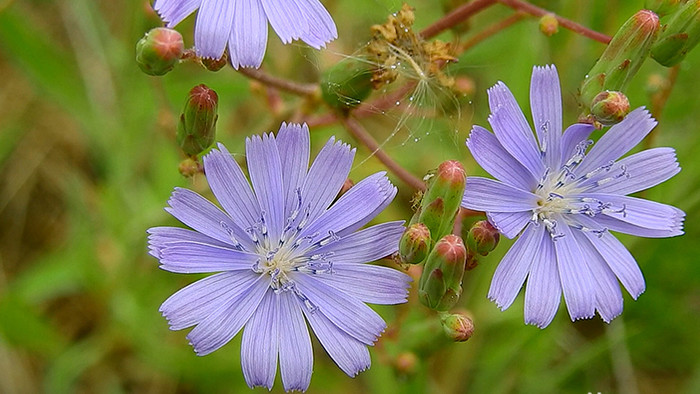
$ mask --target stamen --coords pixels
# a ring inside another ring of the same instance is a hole
[[[548,168],[547,166],[543,175],[539,181],[537,186],[536,191],[537,191],[541,190],[544,186],[548,176],[549,176],[550,170],[549,166]]]
[[[234,237],[233,230],[225,222],[221,221],[220,220],[220,225],[228,235],[232,243],[232,245],[235,249],[239,250],[243,250],[243,248],[239,241]]]

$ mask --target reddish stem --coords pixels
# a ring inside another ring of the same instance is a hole
[[[496,3],[496,0],[473,0],[455,9],[432,24],[419,33],[425,39],[429,39],[446,30],[464,21],[480,11]]]
[[[240,67],[238,72],[252,79],[259,81],[268,86],[299,95],[304,96],[313,96],[318,94],[319,90],[318,84],[305,84],[273,76],[268,74],[261,70],[250,68]]]
[[[560,25],[565,28],[582,35],[605,44],[609,43],[612,37],[590,29],[584,26],[570,20],[557,15],[555,17]],[[549,11],[538,7],[522,0],[497,0],[502,4],[519,11],[522,11],[534,16],[541,17],[548,14],[553,14]]]
[[[379,145],[357,120],[351,117],[340,118],[342,123],[350,134],[360,143],[366,147],[394,174],[405,183],[414,188],[420,190],[425,190],[425,183],[420,179],[416,177],[396,162],[386,153],[382,150]]]

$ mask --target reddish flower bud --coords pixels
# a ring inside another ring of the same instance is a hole
[[[136,61],[142,71],[147,74],[157,76],[163,75],[172,70],[182,55],[184,50],[184,45],[182,37],[179,32],[166,28],[155,28],[145,34],[143,38],[139,40],[136,46]]]
[[[555,15],[551,13],[541,16],[539,23],[539,28],[542,33],[549,37],[557,33],[558,31],[559,23]]]
[[[606,126],[613,125],[622,121],[630,111],[630,105],[628,99],[623,93],[615,91],[605,91],[598,94],[593,100],[591,106],[591,113],[596,121]]]
[[[498,243],[500,238],[500,234],[496,228],[489,222],[484,220],[475,223],[469,231],[467,238],[467,242],[470,250],[485,257],[490,252],[494,250]]]
[[[583,82],[580,90],[581,102],[589,110],[593,98],[603,90],[623,91],[631,79],[636,73],[648,55],[652,45],[655,41],[660,27],[657,15],[650,10],[641,10],[627,20],[617,32],[597,62],[590,71]]]
[[[433,177],[429,179],[429,184],[423,198],[421,206],[423,210],[420,221],[426,224],[430,230],[431,234],[434,239],[438,239],[445,235],[450,233],[454,225],[454,220],[462,200],[466,179],[466,173],[463,167],[458,161],[450,160],[440,164]],[[432,225],[423,219],[427,207],[439,199],[441,199],[443,208],[440,214],[439,220],[433,220],[438,224]]]
[[[419,360],[415,353],[411,352],[404,352],[399,354],[396,358],[395,363],[395,367],[398,372],[404,374],[412,374],[416,372],[419,362]]]
[[[439,240],[427,258],[419,286],[419,298],[423,304],[432,309],[440,311],[444,311],[454,306],[462,292],[461,284],[465,266],[466,256],[466,249],[460,237],[450,234]]]
[[[460,313],[455,314],[445,314],[441,316],[441,321],[442,327],[446,335],[452,340],[456,342],[463,342],[468,340],[473,335],[474,329],[474,325],[472,319],[465,315]]]
[[[217,93],[203,84],[201,84],[191,89],[180,119],[177,130],[177,139],[178,143],[182,149],[187,155],[194,156],[202,152],[214,142],[217,118],[218,100]]]
[[[402,262],[413,264],[419,264],[427,257],[431,244],[430,232],[427,226],[422,223],[415,223],[407,228],[400,241],[399,248],[399,252]]]

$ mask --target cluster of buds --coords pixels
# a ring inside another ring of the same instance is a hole
[[[458,61],[451,53],[450,44],[437,40],[428,42],[414,32],[412,27],[415,20],[413,9],[405,3],[400,11],[389,16],[385,24],[371,26],[372,38],[367,48],[368,53],[372,62],[377,65],[373,72],[371,79],[374,89],[378,89],[393,82],[398,78],[400,70],[404,69],[419,79],[431,78],[436,80],[441,87],[451,88],[454,82],[452,78],[445,74],[442,69],[446,63]]]
[[[676,8],[676,12],[672,13],[669,21],[664,27],[659,37],[658,41],[653,47],[651,51],[651,57],[661,64],[668,67],[674,66],[684,59],[687,53],[697,45],[700,40],[700,0],[690,0],[682,6]]]
[[[400,241],[399,248],[399,255],[403,263],[418,264],[425,262],[419,284],[419,297],[422,303],[432,309],[443,311],[453,307],[461,294],[461,284],[465,266],[467,252],[462,239],[458,236],[451,234],[464,191],[466,176],[463,166],[458,161],[444,161],[428,179],[427,188],[416,211]]]
[[[620,98],[625,88],[647,58],[660,30],[659,18],[654,12],[647,10],[641,10],[627,20],[614,36],[599,59],[585,78],[580,89],[580,96],[581,104],[584,108],[583,118],[587,119],[598,125],[605,125],[624,118],[629,110],[629,104],[626,109],[623,104],[628,100]],[[591,110],[595,99],[597,99],[596,104],[602,103],[593,114]],[[601,92],[613,92],[615,94],[598,97]]]

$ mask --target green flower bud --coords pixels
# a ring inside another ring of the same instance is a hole
[[[455,314],[445,314],[441,316],[441,321],[442,327],[447,337],[456,342],[463,342],[468,340],[473,335],[474,329],[474,325],[472,319],[465,315],[460,313]]]
[[[210,146],[214,141],[215,137],[218,103],[218,97],[215,91],[203,84],[191,88],[177,127],[177,141],[179,145],[186,154],[190,156],[194,156],[200,153]]]
[[[649,10],[641,10],[627,20],[614,36],[601,56],[585,78],[580,89],[581,103],[588,109],[594,97],[603,90],[623,91],[631,79],[636,73],[648,55],[652,45],[656,39],[659,28],[658,16]]]
[[[591,113],[596,121],[606,126],[614,125],[622,121],[629,112],[630,106],[628,99],[623,93],[614,91],[605,91],[598,94],[593,100],[591,106]]]
[[[678,63],[684,59],[687,53],[697,45],[700,40],[700,0],[690,0],[685,4],[673,15],[661,34],[658,41],[652,48],[651,55],[657,62],[665,66],[670,67]]]
[[[541,16],[539,23],[539,27],[540,31],[548,37],[550,37],[558,32],[559,23],[555,15],[551,13]]]
[[[179,32],[166,28],[154,28],[138,41],[136,48],[136,60],[139,67],[144,73],[155,76],[161,76],[172,70],[175,65],[183,54],[184,48],[183,39]]]
[[[656,13],[657,15],[662,16],[669,14],[673,12],[677,9],[680,4],[680,0],[646,0],[644,8],[652,11]]]
[[[446,216],[444,201],[441,197],[438,197],[427,205],[428,206],[421,207],[418,213],[418,219],[417,223],[422,223],[427,227],[431,236],[438,233]],[[437,237],[431,237],[437,239]]]
[[[496,248],[500,239],[500,234],[496,228],[489,222],[484,220],[475,223],[468,232],[467,243],[470,251],[472,251],[480,255],[485,256]]]
[[[466,256],[466,249],[460,237],[450,234],[439,240],[428,257],[419,283],[419,299],[423,304],[432,309],[440,311],[446,311],[456,304],[462,292],[461,284],[465,266]]]
[[[433,177],[429,178],[428,187],[423,197],[420,221],[426,224],[430,230],[433,239],[438,239],[451,232],[454,225],[454,221],[463,197],[466,179],[466,173],[462,165],[458,161],[450,160],[440,164]],[[428,218],[427,208],[439,199],[442,201],[442,211],[429,214],[438,214],[441,216],[436,220],[428,220],[433,218]],[[437,221],[437,225],[431,223]]]
[[[329,105],[334,108],[345,111],[355,107],[368,97],[372,90],[372,73],[369,67],[359,62],[349,61],[339,63],[328,69],[322,74],[321,83],[322,99]]]
[[[422,223],[417,223],[408,227],[402,236],[399,246],[399,254],[403,263],[417,264],[421,263],[426,257],[430,249],[431,243],[430,232],[427,226]]]

